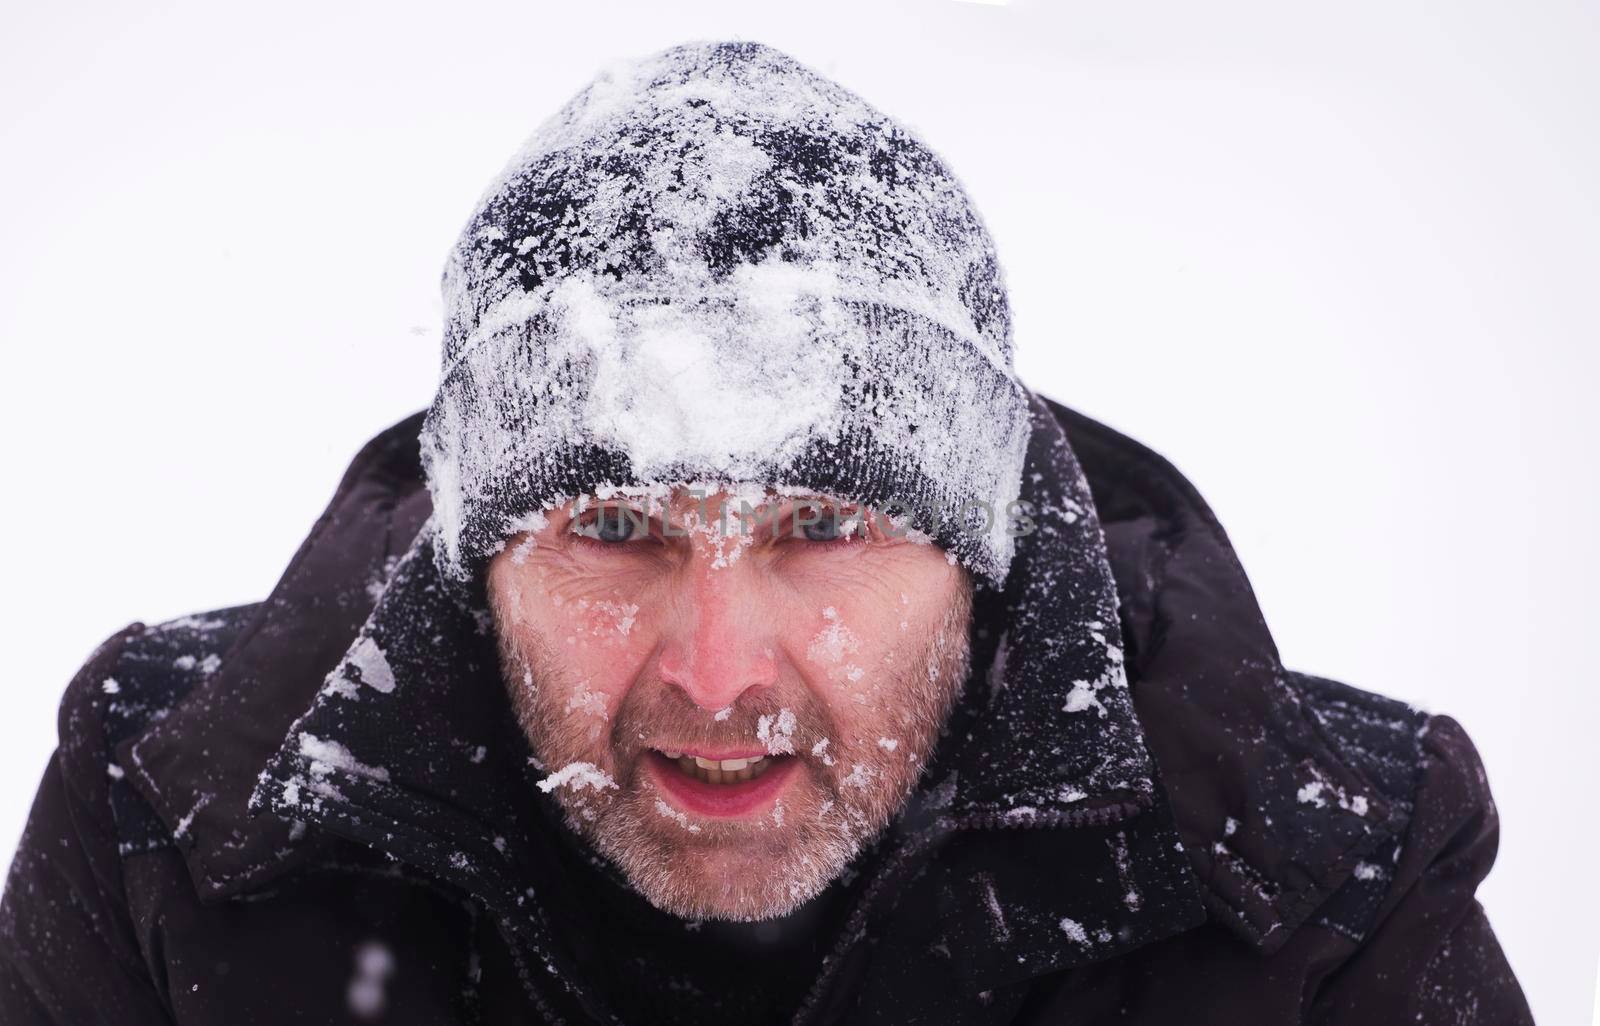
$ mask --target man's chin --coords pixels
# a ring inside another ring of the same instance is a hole
[[[640,879],[629,878],[635,888],[651,905],[664,912],[688,920],[719,920],[737,922],[752,922],[777,918],[788,915],[822,892],[833,877],[818,874],[808,877],[784,879],[774,874],[770,865],[764,869],[752,863],[736,863],[725,872],[711,871],[695,874],[681,874],[670,880],[652,874]]]
[[[842,872],[851,855],[834,839],[825,844],[778,827],[756,834],[748,830],[720,830],[714,835],[662,836],[651,829],[654,836],[599,844],[602,851],[616,864],[640,895],[657,909],[687,920],[759,921],[787,915],[818,895]]]

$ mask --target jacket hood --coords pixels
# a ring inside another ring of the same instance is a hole
[[[1191,927],[1209,913],[1243,938],[1269,951],[1348,878],[1355,864],[1405,824],[1367,773],[1343,760],[1293,694],[1239,564],[1199,494],[1159,456],[1094,421],[1036,397],[1024,492],[1040,511],[1039,529],[1022,539],[1005,590],[979,589],[972,680],[916,796],[857,866],[862,884],[832,969],[889,907],[930,909],[881,928],[922,931],[928,945],[963,936],[953,982],[973,991],[1112,956]],[[373,846],[474,894],[554,967],[582,1005],[577,899],[557,885],[530,892],[528,880],[557,881],[567,872],[500,683],[488,619],[437,581],[413,416],[368,443],[271,597],[201,688],[121,752],[139,787],[180,836],[199,893],[218,900],[261,888],[349,839]],[[893,974],[877,994],[891,1003]],[[921,887],[926,902],[901,899]]]

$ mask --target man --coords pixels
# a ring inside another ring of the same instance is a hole
[[[67,688],[59,740],[4,894],[0,1003],[6,1023],[1450,1023],[1531,1021],[1474,892],[1495,855],[1497,818],[1475,750],[1454,721],[1283,667],[1224,533],[1192,486],[1150,450],[1021,386],[1012,369],[1009,312],[989,236],[944,164],[901,128],[845,91],[764,46],[686,45],[600,79],[539,131],[486,194],[449,261],[443,378],[431,408],[370,441],[265,602],[118,632]]]

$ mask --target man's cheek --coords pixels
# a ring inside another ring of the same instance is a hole
[[[569,599],[547,609],[549,615],[543,633],[549,634],[556,651],[569,653],[597,648],[612,650],[623,647],[641,631],[641,604],[619,596],[602,595]]]
[[[619,659],[619,653],[579,645],[567,646],[564,671],[569,683],[552,712],[564,719],[569,730],[579,730],[591,741],[598,741],[609,732],[610,723],[614,722],[633,679],[627,668],[632,665],[632,658]]]
[[[804,660],[813,679],[823,682],[832,690],[847,692],[862,686],[871,672],[871,638],[864,639],[857,631],[857,618],[847,609],[837,605],[826,605],[812,621],[806,634],[791,639],[794,648],[804,652]]]
[[[571,606],[573,631],[582,641],[610,648],[624,648],[640,624],[641,605],[620,596],[578,600]]]

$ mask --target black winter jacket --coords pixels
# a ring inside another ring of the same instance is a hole
[[[1114,581],[1132,708],[1099,726],[1150,753],[1143,778],[1084,795],[1068,814],[1040,815],[1001,785],[1022,768],[1088,780],[1072,749],[1038,738],[1074,682],[1049,679],[1003,727],[1021,741],[961,767],[962,794],[990,796],[960,808],[929,790],[854,867],[794,1023],[1440,1024],[1532,1022],[1524,999],[1473,892],[1495,856],[1498,824],[1482,765],[1455,721],[1283,666],[1232,548],[1198,492],[1164,459],[1103,425],[1052,403],[1047,413],[1069,436],[1104,533],[1103,562]],[[69,685],[60,709],[59,737],[0,905],[0,1024],[534,1023],[620,1021],[615,982],[593,976],[602,872],[578,864],[547,818],[519,819],[531,788],[482,753],[518,743],[497,692],[414,688],[370,719],[317,720],[317,698],[429,514],[412,417],[374,438],[357,457],[272,595],[258,604],[125,629],[103,643]],[[284,739],[309,721],[353,747],[381,745],[394,788],[351,777],[302,801]]]

